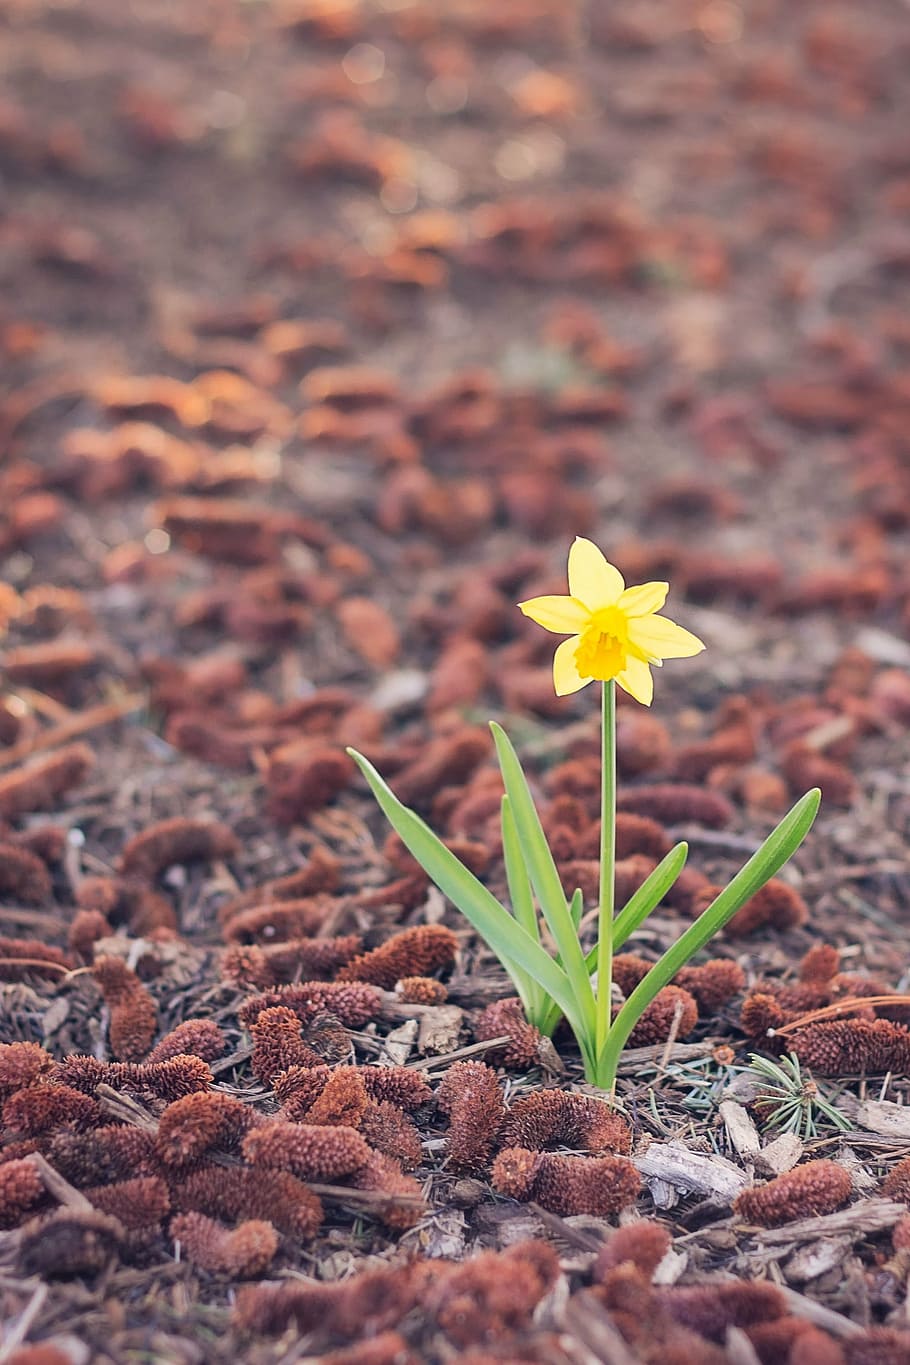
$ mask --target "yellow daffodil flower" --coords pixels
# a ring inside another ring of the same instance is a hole
[[[577,536],[568,555],[569,596],[542,596],[517,604],[524,614],[551,632],[571,635],[556,648],[553,666],[555,692],[561,696],[576,692],[594,680],[614,680],[637,701],[649,706],[654,692],[650,665],[660,666],[664,659],[696,656],[705,646],[696,636],[657,613],[663,605],[670,585],[657,581],[627,588],[620,572],[590,540]]]

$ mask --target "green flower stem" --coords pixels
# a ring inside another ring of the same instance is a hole
[[[615,879],[616,769],[616,719],[615,682],[611,680],[602,684],[602,767],[600,884],[598,928],[595,1052],[598,1057],[605,1047],[610,1028],[611,1012]]]

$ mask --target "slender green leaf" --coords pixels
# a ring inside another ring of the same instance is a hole
[[[440,840],[417,814],[401,803],[369,761],[350,747],[347,752],[358,765],[380,807],[408,849],[439,888],[461,911],[496,955],[513,980],[515,967],[533,977],[560,1008],[578,1035],[581,1016],[567,976],[544,950]]]
[[[630,898],[614,920],[613,937],[614,950],[618,950],[652,912],[675,882],[685,864],[689,847],[684,841],[673,847]],[[586,962],[589,972],[593,973],[597,967],[597,945],[587,953]]]
[[[563,1017],[563,1013],[558,1005],[551,1005],[544,1014],[541,1022],[537,1025],[542,1033],[548,1037],[552,1037],[553,1033]]]
[[[512,912],[516,920],[536,943],[540,941],[539,925],[530,883],[522,857],[519,841],[508,797],[503,795],[501,803],[501,827],[505,868]],[[524,986],[521,997],[526,1009],[535,1024],[544,1012],[541,987],[531,976],[523,972]]]
[[[555,863],[548,845],[522,769],[514,749],[502,728],[494,722],[491,726],[506,790],[514,819],[526,869],[575,997],[575,1010],[592,1030],[594,1023],[594,998],[584,957]]]
[[[584,899],[582,889],[577,887],[569,903],[569,910],[577,935],[584,910]],[[558,1018],[552,1023],[548,1016],[547,1021],[550,1035],[558,1022]],[[557,954],[556,960],[560,966],[564,966],[561,957]]]
[[[821,791],[814,787],[799,800],[730,883],[680,938],[663,955],[632,992],[612,1024],[606,1046],[597,1062],[602,1084],[612,1084],[619,1055],[638,1019],[660,990],[670,982],[677,971],[723,927],[750,897],[775,875],[800,845],[814,822],[821,798]]]

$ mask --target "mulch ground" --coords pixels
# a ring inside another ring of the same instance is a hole
[[[910,86],[910,14],[894,0],[864,4],[658,0],[628,5],[539,0],[196,0],[13,0],[0,19],[0,434],[0,1293],[3,1365],[229,1361],[409,1365],[424,1361],[748,1365],[893,1365],[910,1360],[910,1035],[906,949],[910,662]],[[502,720],[526,765],[567,886],[596,904],[598,714],[592,693],[554,698],[550,637],[519,615],[517,600],[565,588],[565,555],[574,534],[591,536],[632,582],[670,580],[670,615],[706,640],[706,653],[659,672],[654,707],[619,706],[620,894],[628,897],[676,838],[690,841],[689,867],[617,963],[617,987],[626,993],[809,785],[823,788],[822,814],[802,851],[641,1021],[622,1064],[615,1111],[586,1086],[571,1037],[540,1038],[523,1020],[497,962],[392,837],[343,749],[360,748],[498,895],[505,891],[489,718]],[[749,1066],[756,1054],[785,1068],[776,1082]]]

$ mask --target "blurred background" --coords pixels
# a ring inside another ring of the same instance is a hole
[[[1,434],[19,469],[7,468],[2,529],[5,573],[16,592],[46,572],[75,588],[148,588],[141,611],[123,608],[115,633],[127,651],[211,648],[214,607],[184,602],[190,592],[242,581],[245,565],[282,565],[298,584],[245,580],[241,596],[275,618],[223,628],[244,649],[290,642],[299,675],[286,688],[360,677],[365,662],[361,619],[340,635],[329,606],[346,596],[372,597],[391,625],[377,659],[431,666],[485,565],[503,602],[551,582],[558,590],[568,538],[593,535],[632,580],[669,574],[693,607],[687,622],[724,651],[692,666],[703,690],[763,680],[811,681],[858,629],[904,630],[908,579],[897,549],[909,518],[907,410],[910,405],[910,12],[897,0],[855,6],[763,0],[652,0],[639,4],[454,0],[6,0],[0,20],[1,343],[7,392]],[[476,636],[547,652],[499,608]],[[549,709],[543,682],[506,703]],[[252,526],[243,522],[242,503],[274,513]]]

